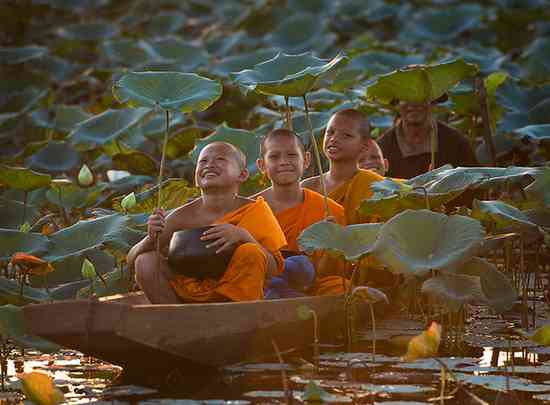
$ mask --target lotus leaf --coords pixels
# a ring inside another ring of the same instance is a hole
[[[318,250],[325,250],[332,254],[343,257],[349,261],[358,261],[370,253],[382,226],[381,223],[349,225],[345,227],[335,223],[326,221],[321,221],[306,228],[298,238],[298,242],[301,249],[307,252],[312,252]]]
[[[191,157],[193,162],[196,164],[200,153],[204,147],[210,143],[219,141],[230,143],[239,148],[244,153],[247,158],[247,167],[251,175],[257,173],[258,169],[256,165],[256,160],[259,156],[260,150],[261,137],[250,131],[228,127],[227,125],[222,124],[210,135],[205,138],[197,140],[195,148],[193,149]]]
[[[433,269],[446,270],[455,267],[468,260],[480,248],[485,233],[480,223],[474,219],[458,215],[449,216],[426,210],[406,210],[391,219],[383,225],[373,249],[374,256],[394,272],[421,276],[426,274]],[[421,229],[421,234],[417,231]]]
[[[48,293],[44,290],[30,287],[25,285],[26,286],[21,287],[20,283],[14,280],[3,277],[0,277],[0,305],[4,305],[9,304],[18,306],[22,306],[31,303],[38,303],[43,302],[49,299]]]
[[[37,256],[44,254],[50,248],[50,243],[47,237],[39,233],[29,232],[21,232],[9,229],[0,229],[0,258],[7,259],[17,252],[23,252]]]
[[[61,9],[72,12],[81,12],[84,10],[99,8],[109,4],[112,0],[42,0],[40,1],[47,4],[52,7]]]
[[[526,50],[524,51],[522,55],[524,71],[524,77],[535,82],[543,82],[548,80],[548,71],[550,68],[550,60],[548,56],[550,53],[550,38],[536,38]]]
[[[140,124],[132,129],[127,137],[123,138],[128,144],[132,144],[131,138],[137,136],[137,135],[154,140],[160,140],[165,133],[166,127],[166,119],[165,112],[152,112],[151,115],[148,115],[146,120],[141,121]],[[169,125],[171,130],[186,123],[186,119],[185,115],[179,112],[172,112],[170,115]]]
[[[47,55],[33,61],[32,66],[28,66],[31,70],[47,77],[48,80],[59,84],[64,83],[71,79],[76,79],[76,76],[80,70],[83,70],[81,65],[70,62],[65,59],[52,55]]]
[[[129,274],[124,273],[119,270],[115,270],[103,275],[104,283],[98,283],[93,290],[97,297],[102,297],[117,294],[122,294],[130,292],[133,282]],[[91,294],[91,286],[86,286],[78,291],[76,298],[88,298]]]
[[[70,134],[71,143],[85,149],[91,149],[99,147],[118,139],[147,116],[152,111],[148,108],[137,108],[133,109],[129,108],[128,109],[112,110],[110,109],[100,114],[81,122]]]
[[[481,290],[481,283],[479,277],[463,275],[464,274],[444,274],[439,276],[433,277],[424,282],[421,289],[422,293],[428,294],[435,297],[445,306],[450,310],[454,312],[458,311],[463,305],[473,302],[484,302],[485,298]]]
[[[23,167],[11,167],[3,165],[0,165],[0,185],[8,186],[8,187],[27,192],[40,188],[49,186],[51,182],[51,176],[48,174],[39,173]]]
[[[147,183],[153,183],[154,179],[150,176],[129,175],[122,178],[106,183],[106,190],[111,190],[118,194],[125,194],[133,190],[142,186]]]
[[[482,387],[489,390],[507,392],[511,390],[523,392],[545,392],[550,391],[550,386],[545,384],[537,384],[529,379],[511,376],[497,375],[475,375],[460,373],[454,373],[455,377],[462,382]]]
[[[472,210],[472,217],[481,220],[488,221],[495,224],[498,230],[500,229],[512,226],[518,226],[522,228],[536,228],[536,224],[531,223],[527,215],[517,208],[502,201],[497,200],[493,201],[481,201],[476,199],[473,203]]]
[[[383,74],[387,72],[405,67],[411,65],[423,64],[427,61],[424,56],[420,54],[399,53],[386,51],[367,51],[367,52],[354,56],[346,67],[346,70],[356,70],[360,72],[368,72],[369,75],[376,74]]]
[[[24,47],[0,47],[0,65],[12,65],[27,62],[27,61],[42,57],[48,53],[48,48],[40,46],[28,46]]]
[[[196,188],[192,187],[184,180],[180,179],[168,179],[162,183],[162,191],[161,206],[165,209],[171,209],[176,208],[184,204],[189,200],[198,196],[200,191]],[[150,213],[155,209],[158,198],[158,185],[144,192],[136,194],[137,204],[128,212],[129,214]],[[123,210],[120,206],[121,197],[113,199],[113,208],[118,211],[122,212]]]
[[[30,223],[34,223],[40,216],[40,211],[37,206],[28,204],[25,207],[25,204],[19,201],[11,200],[0,198],[0,228],[17,229],[25,222]],[[25,217],[25,221],[23,221],[23,217]]]
[[[253,69],[249,69],[230,74],[236,83],[249,90],[268,95],[279,95],[291,97],[301,97],[315,88],[319,81],[323,76],[332,72],[343,64],[347,60],[344,56],[338,55],[331,60],[327,60],[316,58],[309,52],[296,55],[291,55],[280,53],[273,58],[261,63],[255,65]]]
[[[542,171],[534,175],[535,181],[525,188],[525,191],[530,195],[540,200],[544,203],[545,207],[550,207],[550,168],[544,167]]]
[[[317,14],[305,13],[295,13],[284,19],[271,33],[265,40],[272,46],[279,48],[284,52],[291,53],[300,53],[315,49],[322,53],[335,42],[335,35],[326,32],[326,22],[325,18]]]
[[[485,300],[496,312],[500,313],[511,309],[517,298],[517,292],[505,274],[496,269],[494,265],[481,258],[472,258],[471,260],[462,265],[459,269],[455,270],[456,274],[461,274],[469,276],[476,276],[480,278],[481,290]]]
[[[143,152],[135,151],[127,153],[121,153],[115,154],[112,158],[113,167],[118,170],[124,170],[136,175],[154,175],[158,171],[157,164],[153,158]]]
[[[171,136],[168,142],[166,150],[166,156],[171,159],[175,159],[185,157],[195,146],[199,138],[201,138],[202,133],[200,129],[196,127],[190,127],[192,128],[187,128]]]
[[[97,203],[100,196],[106,185],[98,185],[96,186],[83,188],[75,184],[63,182],[54,181],[51,188],[47,191],[46,196],[49,202],[56,205],[67,209],[82,208],[94,206]]]
[[[42,148],[30,157],[26,159],[25,164],[35,170],[51,173],[61,173],[70,171],[79,167],[80,165],[80,158],[77,152],[69,143],[61,141],[50,141]]]
[[[277,51],[272,48],[265,48],[263,49],[259,49],[253,52],[249,53],[233,55],[222,59],[219,63],[212,67],[212,72],[223,77],[229,77],[231,72],[237,72],[254,66],[255,65],[273,58],[277,55]]]
[[[120,102],[127,103],[134,107],[139,106],[154,108],[159,106],[166,110],[188,112],[205,110],[221,96],[222,87],[219,82],[201,77],[195,74],[174,72],[138,72],[125,75],[113,85],[113,93]]]
[[[532,141],[537,143],[543,141],[550,141],[550,124],[545,124],[541,125],[531,125],[521,128],[514,130],[511,135],[524,139],[526,138]]]
[[[209,56],[202,48],[186,43],[183,39],[176,37],[168,37],[164,38],[159,38],[149,42],[154,52],[166,61],[174,62],[179,67],[177,71],[190,71],[194,70],[199,66],[207,63]]]
[[[43,353],[49,353],[58,351],[60,348],[59,346],[43,339],[29,335],[26,328],[24,315],[20,307],[8,304],[6,305],[0,306],[0,333],[3,337],[8,338],[21,347],[39,350]]]
[[[173,12],[168,13],[160,13],[154,16],[147,22],[146,29],[149,35],[154,36],[164,36],[176,33],[178,31],[184,26],[185,19],[185,15],[183,13]]]
[[[361,384],[361,389],[371,393],[380,393],[393,394],[395,395],[400,394],[404,395],[409,394],[420,394],[433,392],[435,388],[428,386],[397,384],[378,385],[374,384]]]
[[[371,84],[367,88],[367,95],[369,99],[376,99],[382,102],[390,102],[394,100],[400,100],[412,102],[428,102],[438,98],[463,79],[471,77],[477,73],[477,66],[467,63],[462,59],[458,59],[453,61],[438,64],[402,69],[380,76]]]
[[[98,41],[112,38],[118,34],[118,27],[111,22],[105,22],[97,20],[93,22],[72,24],[67,26],[62,27],[57,30],[57,34],[61,37],[65,39],[77,41]]]
[[[57,105],[52,109],[42,109],[36,110],[31,113],[31,119],[36,126],[43,128],[52,129],[63,132],[70,132],[77,124],[90,118],[92,116],[79,106],[61,105]]]
[[[43,99],[47,96],[48,91],[46,90],[35,88],[30,88],[14,93],[8,94],[7,96],[0,98],[0,125],[18,117],[28,112],[38,104]]]

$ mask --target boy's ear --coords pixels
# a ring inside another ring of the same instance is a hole
[[[238,179],[240,183],[244,183],[249,177],[249,172],[247,168],[243,168],[245,169],[242,169],[238,177]]]
[[[303,168],[304,170],[308,169],[311,163],[311,153],[308,151],[306,151],[304,155],[304,161]]]
[[[265,163],[264,159],[260,158],[259,157],[256,161],[256,165],[260,171],[264,174],[265,174]]]

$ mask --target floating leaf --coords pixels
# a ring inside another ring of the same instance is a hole
[[[327,391],[318,386],[314,381],[310,381],[306,386],[302,399],[303,401],[320,402],[324,402],[324,399],[329,397],[331,395]]]
[[[186,112],[207,110],[222,94],[222,86],[218,81],[210,80],[195,74],[174,72],[141,72],[126,74],[113,85],[113,93],[120,102],[129,104],[133,107],[142,106],[151,108],[160,107],[166,110]]]
[[[78,124],[90,118],[92,116],[79,106],[67,105],[57,105],[50,109],[41,109],[33,111],[31,115],[31,119],[36,126],[43,128],[53,129],[62,132],[69,132]]]
[[[39,173],[23,167],[11,167],[3,165],[0,165],[0,185],[4,185],[17,190],[21,190],[27,192],[40,188],[49,186],[51,182],[51,176],[48,174]]]
[[[27,62],[27,61],[42,57],[48,53],[48,48],[40,46],[28,46],[24,47],[0,47],[0,65],[12,65]]]
[[[3,277],[0,277],[0,305],[9,304],[21,306],[31,303],[38,303],[46,301],[49,299],[49,295],[45,290],[31,287],[25,285],[22,287],[20,283],[14,280]]]
[[[310,226],[304,230],[298,238],[298,242],[301,249],[307,252],[312,252],[318,250],[325,250],[337,256],[343,256],[346,260],[353,261],[357,261],[371,252],[374,244],[382,226],[382,223],[364,224],[360,224],[345,226],[326,221],[321,221]]]
[[[184,26],[185,19],[185,15],[183,13],[173,12],[168,13],[162,12],[156,15],[149,19],[145,27],[147,32],[152,36],[165,36],[171,34],[173,34],[179,30]]]
[[[42,100],[47,96],[48,90],[37,88],[30,88],[11,93],[0,98],[0,124],[3,124],[11,120],[13,120],[28,112],[32,109]]]
[[[231,72],[238,72],[245,69],[250,68],[257,64],[271,59],[277,55],[277,51],[271,47],[266,49],[259,49],[253,52],[249,53],[233,55],[223,58],[220,62],[215,64],[212,68],[212,72],[223,77],[229,77]]]
[[[413,361],[422,358],[428,358],[437,356],[441,339],[442,327],[436,322],[432,322],[428,329],[420,334],[412,338],[408,345],[407,352],[402,360],[406,361]]]
[[[80,165],[80,157],[74,148],[68,143],[61,141],[50,141],[42,148],[26,160],[25,164],[34,170],[43,171],[50,173],[59,173],[68,172],[76,168]]]
[[[55,405],[63,403],[65,399],[63,392],[58,389],[55,385],[52,378],[47,373],[36,371],[31,372],[18,375],[18,378],[22,381],[23,390],[28,399],[29,399],[34,403],[38,405]]]
[[[198,66],[207,64],[209,56],[203,47],[198,47],[190,44],[178,37],[168,37],[164,38],[161,38],[150,41],[150,44],[155,53],[159,55],[165,60],[172,63],[178,67],[177,71],[194,71]]]
[[[320,80],[323,76],[332,72],[343,64],[347,60],[344,56],[338,55],[331,60],[327,60],[316,58],[309,52],[296,55],[291,55],[280,53],[273,58],[254,66],[254,68],[232,73],[231,76],[236,83],[249,90],[268,95],[279,95],[293,97],[301,97],[315,88]]]
[[[458,215],[447,215],[426,210],[407,210],[395,216],[383,225],[373,249],[374,256],[393,271],[406,274],[424,275],[433,269],[445,270],[453,268],[468,260],[481,246],[485,233],[480,223],[474,219]],[[420,228],[423,232],[411,232]]]
[[[543,384],[537,384],[529,379],[511,376],[497,375],[475,375],[460,373],[454,373],[455,377],[464,383],[480,386],[486,389],[497,391],[507,392],[513,390],[513,391],[528,392],[543,392],[550,391],[549,385]]]
[[[118,28],[111,22],[105,22],[97,20],[93,22],[73,24],[61,27],[57,30],[57,34],[63,38],[76,41],[97,41],[112,38],[118,34]]]
[[[123,38],[114,39],[102,42],[101,46],[104,53],[111,61],[117,64],[125,66],[135,66],[156,58],[160,57],[151,47],[150,45],[143,40],[139,40]]]
[[[527,139],[533,142],[539,143],[543,141],[550,141],[550,124],[543,124],[541,125],[530,125],[525,127],[519,128],[514,130],[510,135],[514,137],[518,137],[521,139]]]
[[[112,110],[110,109],[85,121],[81,122],[71,133],[69,138],[72,143],[86,149],[90,149],[105,145],[113,141],[118,139],[147,116],[152,111],[148,108],[137,108],[133,109],[129,108],[128,109]]]
[[[7,259],[17,252],[25,252],[32,255],[40,255],[46,252],[50,245],[49,239],[39,233],[29,232],[21,232],[16,230],[6,229],[0,229],[0,258]]]
[[[477,70],[476,66],[465,62],[461,58],[454,61],[442,63],[434,65],[423,65],[406,69],[401,69],[378,77],[374,83],[368,86],[367,91],[367,95],[369,99],[377,99],[383,102],[390,102],[394,100],[401,100],[411,102],[429,102],[438,98],[463,79],[470,77],[476,74]]]

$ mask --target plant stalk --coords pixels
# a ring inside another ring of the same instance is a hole
[[[306,119],[308,126],[310,137],[310,142],[312,142],[317,168],[318,169],[321,188],[322,193],[324,198],[325,218],[331,215],[330,214],[328,204],[328,195],[326,187],[325,180],[323,176],[322,166],[319,149],[313,132],[313,129],[309,114],[309,109],[306,96],[304,93],[303,98],[305,111],[306,115]]]
[[[20,224],[24,225],[26,220],[26,213],[28,196],[28,192],[26,191],[24,191],[23,209],[22,219],[22,223]]]
[[[292,132],[293,128],[292,117],[292,113],[289,104],[289,97],[287,96],[284,97],[285,101],[285,104],[286,108],[285,113],[285,117],[287,129],[291,130]]]
[[[373,307],[372,303],[369,302],[369,307],[371,316],[372,324],[372,330],[373,334],[372,339],[372,361],[375,362],[376,350],[376,329],[375,316]]]
[[[491,124],[489,108],[488,107],[488,101],[487,94],[484,81],[482,76],[476,77],[474,82],[479,98],[480,111],[484,129],[483,136],[491,157],[491,165],[497,167],[497,159],[496,148],[494,142],[493,129]]]

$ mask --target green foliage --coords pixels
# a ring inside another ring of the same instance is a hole
[[[39,173],[23,167],[11,167],[3,165],[0,165],[0,184],[8,187],[27,192],[40,188],[49,186],[51,182],[51,176],[47,174]]]
[[[26,62],[43,56],[48,53],[48,48],[39,46],[27,46],[25,47],[0,47],[0,64],[14,65]]]

